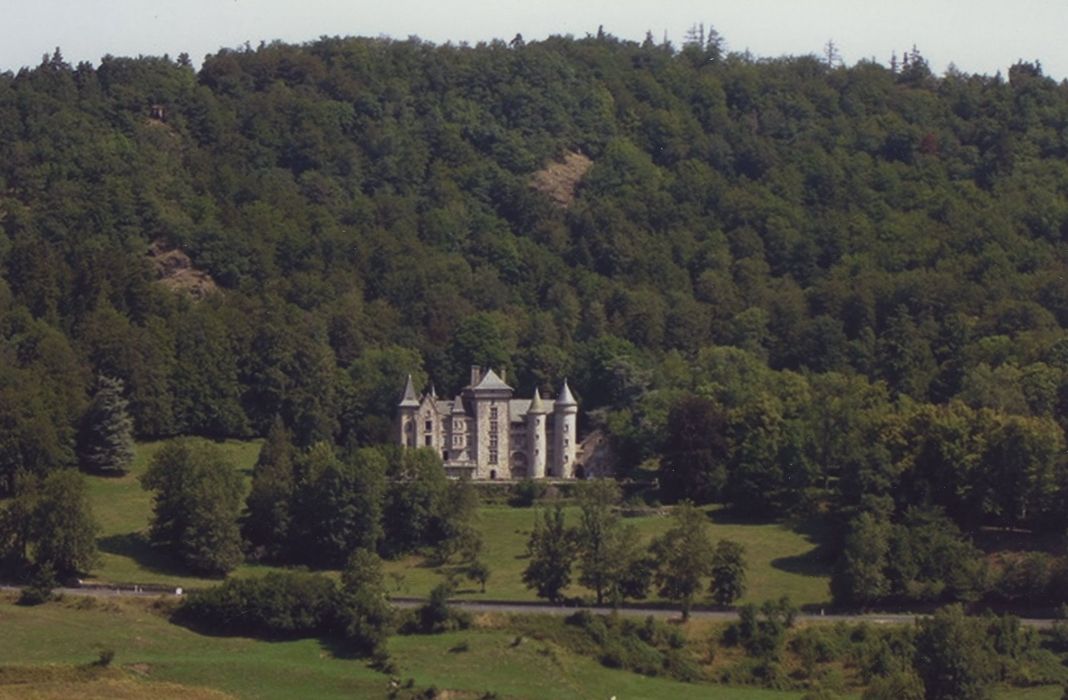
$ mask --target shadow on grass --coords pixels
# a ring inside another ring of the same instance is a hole
[[[834,561],[830,548],[823,545],[817,545],[803,554],[781,557],[771,560],[770,564],[773,568],[793,574],[814,577],[826,577],[832,573]]]
[[[145,536],[140,533],[124,533],[100,538],[97,542],[100,552],[131,558],[140,567],[147,572],[152,574],[187,578],[196,576],[172,557],[166,553],[153,548]],[[125,583],[138,583],[133,581]]]

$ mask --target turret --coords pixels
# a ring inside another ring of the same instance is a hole
[[[528,477],[538,479],[545,477],[547,451],[546,418],[547,410],[540,396],[540,391],[535,387],[532,400],[526,415],[528,442],[528,462],[530,469]]]
[[[416,446],[416,438],[415,433],[419,404],[412,380],[411,374],[408,374],[403,394],[398,406],[399,410],[398,429],[398,442],[401,446],[410,447]]]
[[[552,474],[562,478],[574,478],[574,465],[577,453],[577,413],[578,407],[565,378],[560,392],[554,404],[554,462]]]

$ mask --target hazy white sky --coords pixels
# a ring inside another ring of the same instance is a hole
[[[650,30],[659,41],[666,34],[678,46],[688,27],[700,21],[715,26],[732,50],[749,50],[761,57],[818,52],[832,38],[848,64],[869,57],[886,64],[892,51],[900,53],[915,43],[937,73],[952,62],[965,72],[993,74],[1019,60],[1040,60],[1047,75],[1060,79],[1068,77],[1068,0],[658,0],[435,0],[55,0],[0,0],[0,72],[35,65],[58,45],[69,63],[87,60],[97,64],[102,55],[152,55],[189,53],[196,63],[220,48],[276,39],[300,43],[323,35],[416,36],[438,43],[511,38],[519,32],[529,41],[553,34],[586,35],[601,26],[620,38],[640,40]]]

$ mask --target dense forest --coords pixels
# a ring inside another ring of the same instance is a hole
[[[1068,427],[1068,86],[1044,76],[1039,64],[1019,62],[1006,75],[933,74],[916,48],[886,65],[806,56],[765,59],[728,51],[718,36],[693,35],[680,47],[600,34],[443,47],[413,39],[324,38],[298,47],[279,43],[219,51],[196,72],[187,57],[103,58],[98,66],[66,63],[58,49],[35,68],[0,74],[0,495],[12,492],[20,476],[76,465],[96,386],[123,387],[135,434],[143,438],[190,434],[214,437],[264,435],[278,416],[302,448],[326,440],[349,448],[386,441],[405,372],[449,395],[463,385],[468,363],[505,367],[519,391],[553,390],[566,375],[582,404],[584,428],[603,427],[616,445],[621,473],[660,476],[664,498],[682,493],[763,516],[826,516],[850,523],[834,588],[840,601],[970,599],[987,583],[967,535],[987,525],[1062,536],[1068,521],[1064,428]],[[1008,600],[1056,592],[1065,563],[1037,556],[1003,563],[997,594]],[[547,193],[545,168],[568,158],[593,162],[574,187]]]

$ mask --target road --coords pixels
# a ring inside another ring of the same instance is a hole
[[[567,606],[533,602],[481,601],[451,601],[452,606],[473,613],[516,613],[562,615],[569,615],[581,610],[604,614],[610,612],[610,608],[585,606]],[[801,612],[797,616],[798,622],[823,623],[847,622],[852,623],[865,622],[875,624],[908,624],[925,615],[910,613],[872,613],[858,614]],[[93,585],[77,587],[62,587],[54,589],[55,593],[66,595],[102,597],[136,597],[177,596],[180,589],[156,587],[147,590],[142,587]],[[618,610],[619,614],[632,617],[654,617],[664,619],[679,617],[679,610],[657,607],[627,606]],[[738,618],[737,611],[711,610],[695,610],[690,613],[693,619],[721,621],[732,621]],[[1020,618],[1022,625],[1038,628],[1048,628],[1054,620],[1039,618]],[[392,598],[394,606],[405,608],[415,607],[424,603],[422,598]],[[0,584],[0,591],[19,591],[20,587]]]

